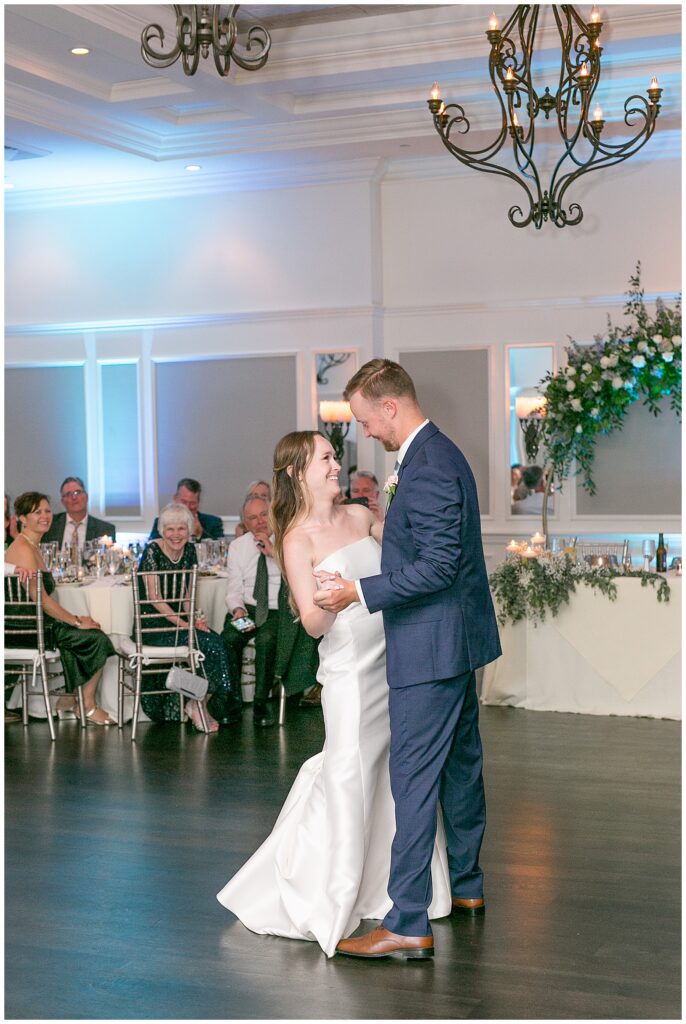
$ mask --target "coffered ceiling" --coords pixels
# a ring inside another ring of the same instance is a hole
[[[444,97],[461,102],[471,115],[475,142],[495,125],[498,113],[487,75],[486,24],[492,7],[472,4],[431,5],[248,5],[239,9],[239,25],[247,27],[257,21],[269,28],[273,42],[267,66],[251,73],[234,67],[228,78],[219,78],[211,58],[202,62],[196,76],[186,78],[179,63],[158,72],[142,62],[139,39],[144,26],[155,21],[173,35],[174,17],[171,5],[10,5],[5,6],[6,181],[15,186],[7,195],[8,206],[182,192],[288,181],[335,180],[432,163],[449,173],[458,165],[444,153],[425,104],[432,81],[439,79]],[[651,74],[657,74],[664,89],[663,110],[652,146],[655,152],[673,152],[680,128],[681,64],[681,5],[603,6],[604,75],[597,95],[608,121],[620,122],[622,103],[631,92],[645,93]],[[556,85],[555,39],[551,15],[544,11],[540,69],[543,84]],[[75,45],[89,47],[89,55],[77,58],[70,52]],[[194,175],[184,169],[189,163],[202,165]],[[501,18],[512,9],[495,5]]]

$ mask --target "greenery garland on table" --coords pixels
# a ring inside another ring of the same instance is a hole
[[[584,472],[584,488],[594,495],[595,485],[590,472],[598,436],[621,428],[629,406],[640,398],[655,416],[659,415],[661,399],[668,396],[671,408],[681,415],[681,299],[677,298],[674,309],[670,309],[658,297],[655,315],[651,316],[646,309],[640,279],[640,261],[632,278],[624,312],[632,321],[624,326],[614,326],[608,315],[607,337],[596,335],[594,345],[581,345],[574,341],[567,350],[568,364],[555,374],[548,373],[541,383],[540,390],[547,400],[545,417],[540,421],[539,443],[546,453],[549,478],[562,482],[568,475],[575,460],[578,472]]]
[[[534,623],[544,620],[549,611],[555,618],[564,604],[568,604],[577,584],[582,583],[602,593],[612,601],[617,599],[617,587],[615,581],[617,577],[640,577],[642,587],[650,585],[656,590],[657,601],[669,602],[670,596],[669,584],[664,577],[655,573],[639,571],[620,572],[606,567],[592,568],[582,563],[575,563],[563,555],[542,559],[513,557],[498,565],[489,577],[489,583],[496,602],[497,616],[500,624],[515,623],[525,618]]]

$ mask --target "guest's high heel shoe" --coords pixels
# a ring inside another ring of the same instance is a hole
[[[188,718],[192,723],[196,730],[200,732],[215,733],[219,730],[219,725],[217,721],[212,718],[206,708],[204,708],[207,725],[207,729],[204,728],[200,712],[200,708],[198,702],[194,700],[189,700],[186,705],[186,713]]]

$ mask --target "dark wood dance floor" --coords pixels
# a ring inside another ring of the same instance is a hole
[[[484,920],[444,920],[434,925],[437,954],[433,963],[363,962],[337,957],[328,961],[316,944],[252,935],[216,902],[215,894],[268,832],[300,763],[322,746],[321,712],[289,709],[286,728],[255,731],[248,710],[241,725],[208,738],[171,725],[144,725],[134,746],[128,730],[78,729],[75,722],[57,722],[58,742],[50,744],[45,723],[6,726],[6,938],[6,1018],[189,1019],[680,1018],[679,722],[608,718],[484,708],[482,714],[489,820],[483,852],[488,910]]]

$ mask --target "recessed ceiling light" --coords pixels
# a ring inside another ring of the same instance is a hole
[[[71,54],[79,56],[87,55],[91,52],[88,48],[82,47],[76,47],[71,49]]]
[[[196,172],[202,170],[201,165],[195,164],[188,164],[190,165],[186,165],[185,170],[191,172]]]

